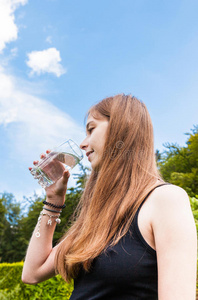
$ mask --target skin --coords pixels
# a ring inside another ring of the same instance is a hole
[[[81,149],[86,151],[87,154],[90,151],[95,151],[89,155],[87,159],[91,162],[91,166],[94,170],[95,169],[99,168],[100,159],[102,158],[104,145],[106,138],[106,134],[109,122],[106,118],[98,119],[94,118],[93,115],[89,114],[87,121],[87,126],[86,130],[87,134],[86,138],[83,141],[80,146]]]
[[[138,220],[139,229],[144,239],[157,252],[158,276],[158,300],[195,300],[196,288],[196,272],[197,250],[197,238],[196,229],[187,193],[179,187],[172,185],[167,185],[156,189],[152,192],[144,203],[139,213]],[[54,266],[54,258],[58,245],[52,249],[52,240],[55,227],[54,223],[50,226],[46,226],[45,222],[41,222],[40,232],[42,233],[38,240],[33,233],[28,249],[22,275],[23,282],[33,284],[43,281],[55,275]],[[96,119],[90,114],[87,120],[87,135],[79,147],[87,152],[94,150],[88,157],[92,167],[98,170],[102,156],[108,125],[107,119]],[[53,185],[46,189],[47,201],[59,205],[63,205],[69,177],[69,172],[65,171],[62,177]],[[41,158],[46,157],[42,153]]]

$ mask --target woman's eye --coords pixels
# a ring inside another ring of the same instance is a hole
[[[90,128],[89,127],[88,132],[91,133],[93,131],[94,127]]]

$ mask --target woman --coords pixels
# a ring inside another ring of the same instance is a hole
[[[52,240],[56,222],[52,222],[52,226],[47,226],[48,211],[51,204],[54,209],[54,219],[59,215],[59,211],[64,203],[69,174],[66,170],[62,177],[53,185],[46,189],[47,203],[44,207],[42,218],[37,224],[29,245],[24,265],[22,279],[26,283],[34,284],[47,279],[59,272],[67,282],[74,278],[74,289],[71,299],[117,299],[152,300],[156,299],[165,300],[195,300],[196,274],[196,230],[189,202],[188,196],[184,190],[176,186],[165,183],[158,172],[155,160],[153,141],[153,132],[151,119],[144,104],[136,98],[129,95],[118,95],[103,100],[89,109],[86,128],[87,136],[80,146],[86,153],[91,164],[92,171],[77,209],[76,220],[57,246],[52,249]],[[40,238],[34,236],[39,232]]]

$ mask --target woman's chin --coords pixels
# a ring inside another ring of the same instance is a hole
[[[91,164],[91,168],[96,172],[100,169],[99,168],[97,165]]]
[[[96,163],[92,162],[91,163],[91,167],[95,172],[99,172],[100,168],[100,164],[95,162]]]

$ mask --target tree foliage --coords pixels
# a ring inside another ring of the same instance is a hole
[[[20,229],[18,225],[21,218],[21,211],[20,204],[16,202],[16,201],[13,195],[8,193],[3,193],[2,195],[1,193],[0,206],[0,212],[1,216],[0,225],[0,261],[4,261],[11,262],[17,259],[19,254],[21,250],[20,239]]]
[[[188,138],[185,147],[181,147],[176,144],[164,144],[167,150],[159,156],[159,152],[158,155],[158,165],[161,173],[164,179],[169,182],[184,188],[191,197],[196,197],[198,194],[198,126],[194,126],[194,127],[191,131],[191,133],[187,133]]]

